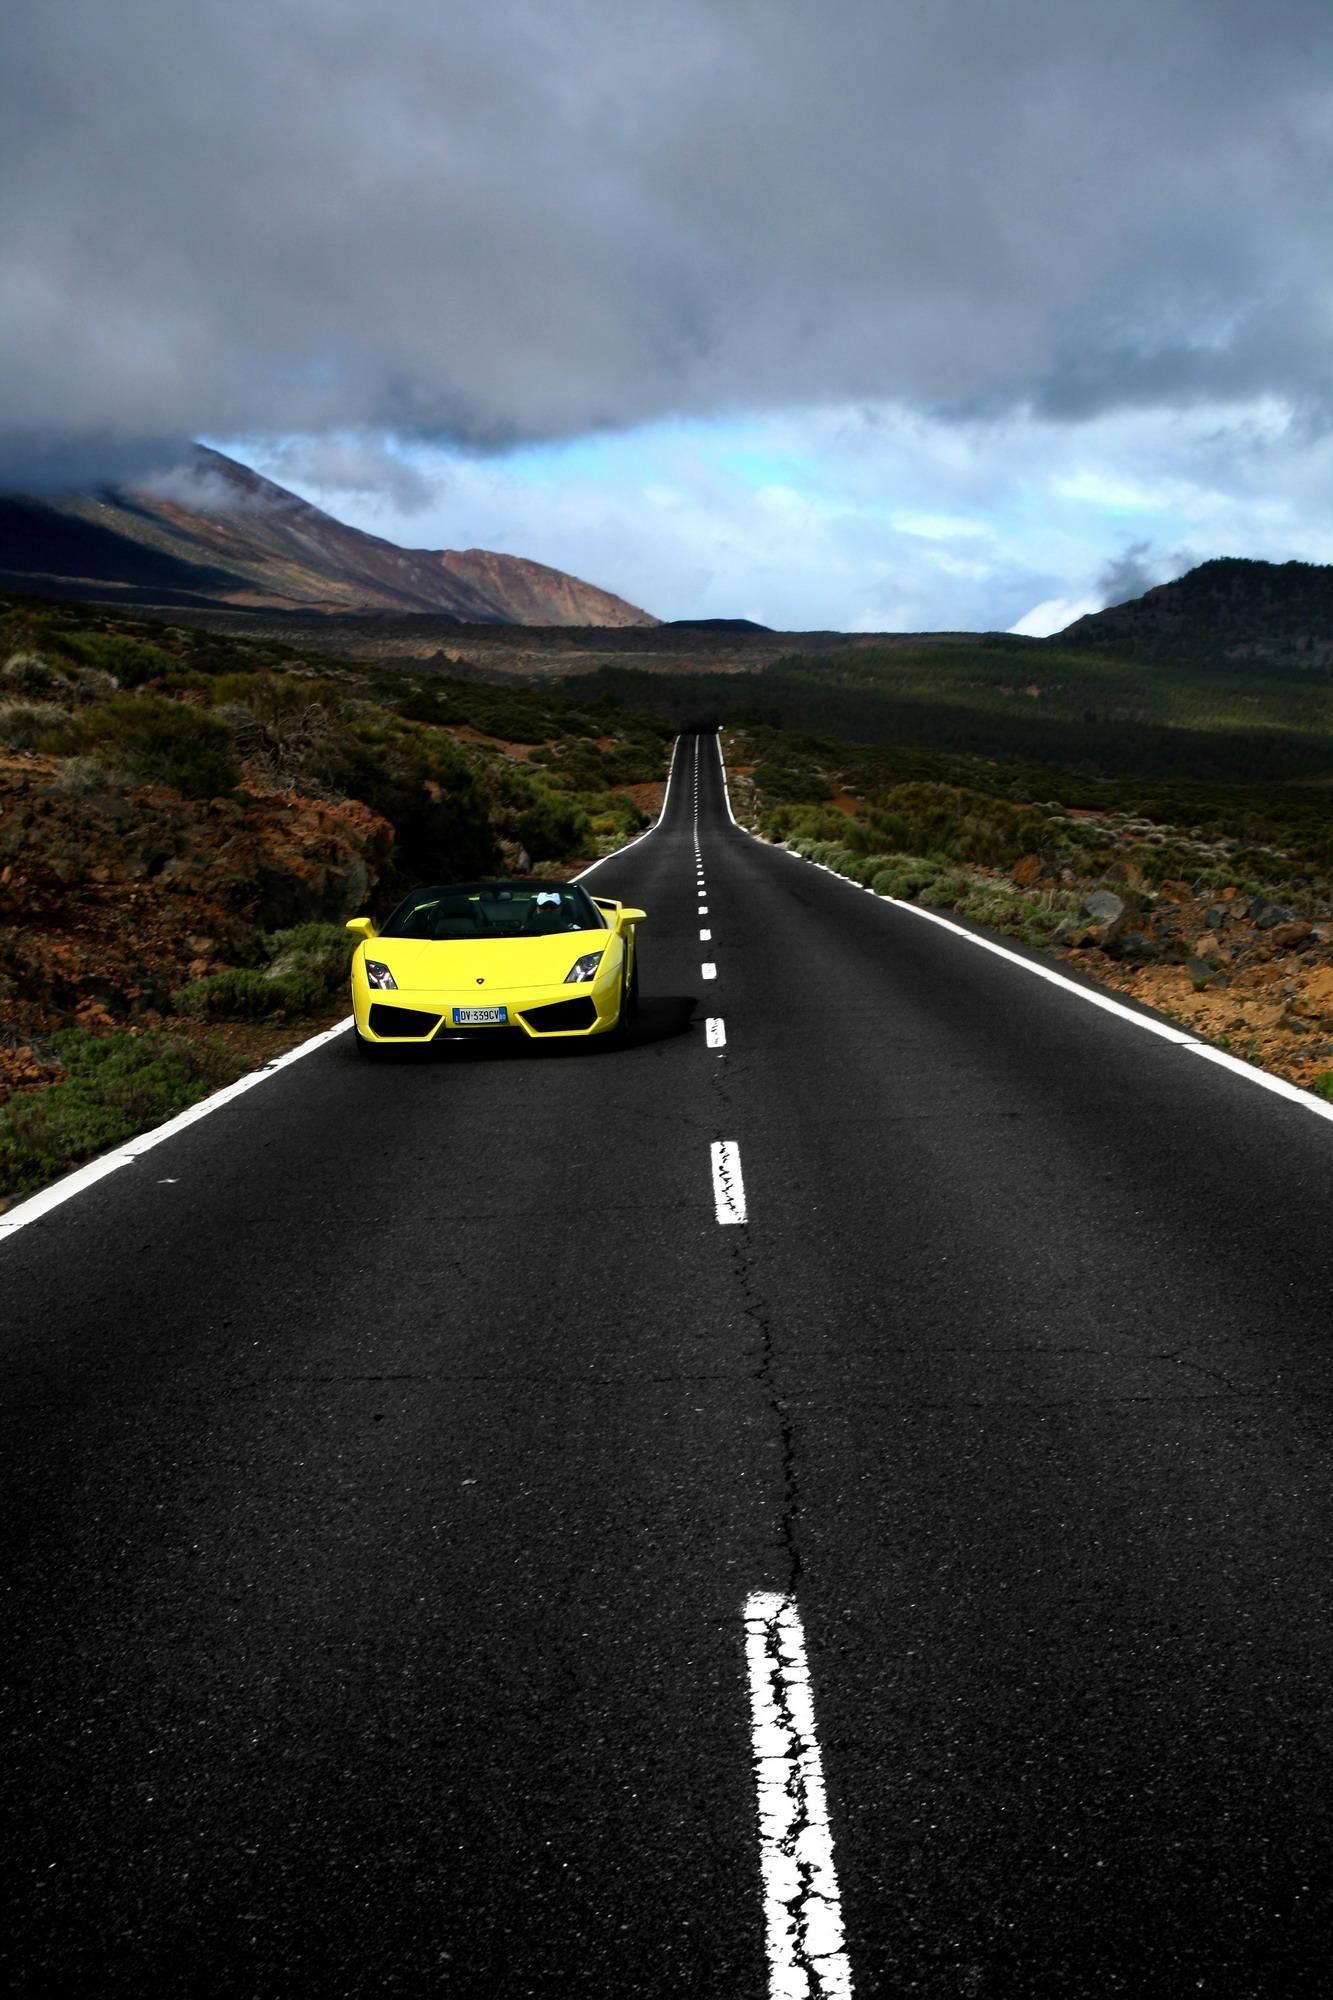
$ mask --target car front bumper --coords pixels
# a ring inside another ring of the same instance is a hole
[[[474,989],[433,991],[370,988],[363,978],[354,978],[351,991],[357,1033],[367,1042],[404,1044],[443,1040],[476,1040],[518,1032],[530,1039],[587,1038],[616,1028],[620,1011],[619,979],[610,978],[587,985],[511,989],[482,995]],[[453,1011],[482,1009],[505,1009],[503,1022],[456,1022]]]

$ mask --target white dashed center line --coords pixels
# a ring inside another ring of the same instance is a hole
[[[853,1990],[843,1928],[803,1630],[797,1609],[790,1597],[759,1591],[748,1598],[744,1614],[760,1836],[770,2000],[849,2000]]]
[[[712,938],[712,933],[710,928],[702,928],[699,933],[699,942],[710,942]]]
[[[722,1017],[708,1017],[705,1023],[707,1047],[714,1049],[720,1049],[726,1046],[726,1037],[725,1024]]]
[[[715,979],[717,975],[716,963],[706,961],[701,964],[701,975],[704,979],[709,980]]]
[[[711,1160],[717,1223],[724,1225],[745,1223],[747,1219],[746,1202],[738,1144],[734,1141],[713,1141],[711,1148]]]
[[[704,904],[699,904],[697,914],[701,917],[708,915],[708,906]]]

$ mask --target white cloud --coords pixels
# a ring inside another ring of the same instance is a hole
[[[1053,492],[1059,497],[1083,502],[1106,511],[1158,512],[1172,503],[1165,491],[1128,478],[1110,476],[1103,470],[1084,467],[1053,482]]]
[[[1333,489],[1333,435],[1294,442],[1241,411],[1139,412],[1069,426],[1022,415],[966,428],[892,405],[857,405],[783,412],[720,424],[673,424],[491,459],[433,447],[404,448],[404,461],[432,498],[421,508],[307,479],[294,481],[304,496],[362,527],[414,546],[486,546],[547,562],[608,588],[661,616],[748,615],[779,628],[1031,630],[1033,619],[1062,622],[1176,575],[1187,563],[1222,554],[1333,561],[1326,492]],[[319,472],[322,462],[289,445],[250,442],[235,453],[286,484],[296,466]],[[1078,470],[1099,465],[1118,503],[1106,506],[1063,491]],[[1136,483],[1172,502],[1136,513],[1118,501]]]
[[[1022,618],[1008,628],[1012,634],[1036,637],[1046,637],[1063,630],[1077,619],[1102,608],[1101,598],[1096,596],[1077,599],[1051,598],[1035,606]]]
[[[933,541],[980,538],[985,539],[992,537],[994,531],[988,523],[959,516],[913,512],[909,510],[898,510],[892,514],[892,526],[899,533],[922,539]]]

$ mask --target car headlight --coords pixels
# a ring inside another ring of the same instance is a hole
[[[564,983],[586,983],[594,978],[602,957],[604,947],[586,954],[577,960],[566,977]]]
[[[372,989],[396,989],[396,982],[388,966],[382,962],[368,958],[363,961],[368,983]]]

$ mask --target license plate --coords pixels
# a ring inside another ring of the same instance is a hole
[[[452,1010],[452,1020],[454,1025],[506,1025],[508,1020],[506,1006],[469,1008],[456,1006]]]

